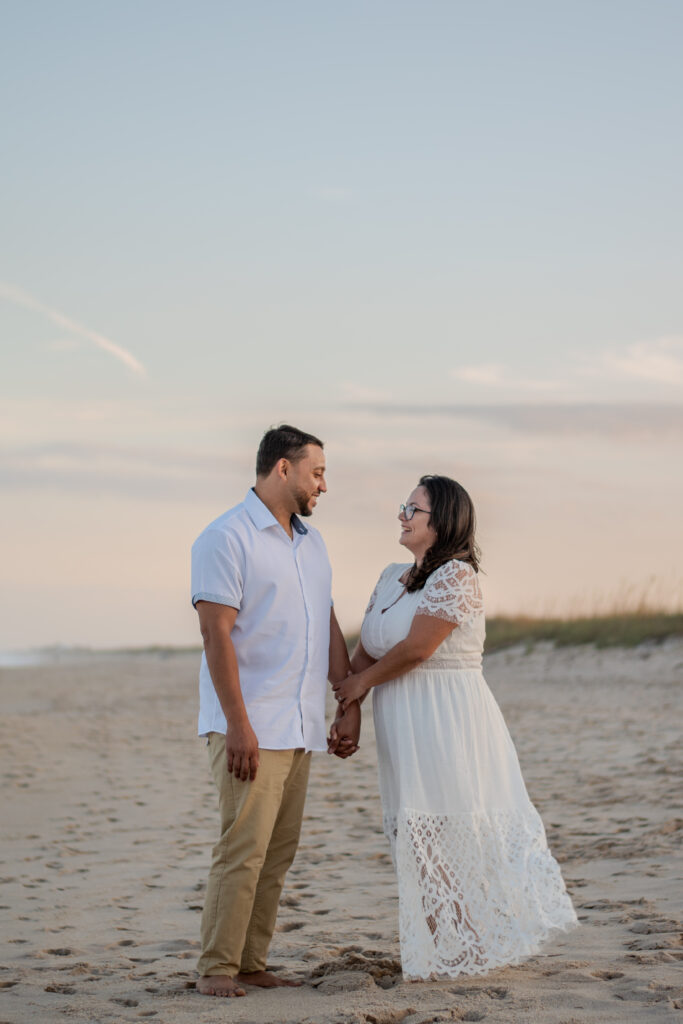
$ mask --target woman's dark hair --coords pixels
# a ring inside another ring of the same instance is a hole
[[[264,434],[259,446],[256,463],[256,476],[267,476],[280,459],[285,458],[293,463],[304,457],[304,450],[307,445],[315,445],[323,449],[323,442],[313,435],[302,431],[295,427],[287,424],[270,429]]]
[[[426,553],[419,569],[414,566],[410,574],[407,591],[412,592],[422,589],[430,575],[443,564],[453,559],[468,563],[475,571],[479,572],[480,552],[475,540],[475,512],[470,496],[460,484],[448,477],[436,475],[424,475],[418,481],[428,492],[431,506],[430,523],[437,535],[437,540]]]

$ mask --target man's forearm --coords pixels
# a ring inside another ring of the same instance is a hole
[[[330,682],[338,682],[346,678],[351,668],[348,652],[345,640],[335,616],[332,610],[330,620],[329,672],[328,678]]]
[[[204,646],[210,675],[226,720],[235,723],[248,719],[240,684],[238,661],[230,633],[224,630],[212,632],[204,636]]]

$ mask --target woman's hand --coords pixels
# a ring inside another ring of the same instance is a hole
[[[333,754],[343,759],[353,755],[359,748],[358,743],[360,735],[361,721],[361,712],[359,702],[353,702],[346,712],[342,712],[341,705],[337,705],[337,714],[331,727],[328,742],[328,753]]]
[[[345,711],[353,701],[361,699],[368,691],[369,687],[365,684],[362,673],[350,675],[344,680],[333,685],[336,698],[339,703],[341,708]]]

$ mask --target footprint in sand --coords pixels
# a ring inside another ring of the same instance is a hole
[[[630,931],[637,934],[653,934],[673,932],[680,930],[682,926],[680,921],[675,920],[642,920],[631,926]]]
[[[286,921],[278,926],[277,930],[280,932],[288,932],[300,929],[300,928],[304,927],[304,922],[296,921]]]
[[[632,1001],[648,1003],[659,1003],[667,1001],[672,1005],[679,1003],[683,1004],[683,987],[668,985],[656,981],[652,981],[646,985],[633,979],[628,979],[613,991],[614,997],[622,1001]]]
[[[647,917],[643,917],[630,926],[629,931],[642,937],[626,943],[626,948],[630,950],[648,952],[662,950],[680,951],[683,947],[683,926],[681,922],[675,919],[668,919],[658,915],[651,915]]]
[[[354,972],[359,972],[367,975],[377,984],[384,988],[391,987],[401,979],[401,966],[398,960],[384,956],[381,951],[371,950],[363,950],[360,946],[341,947],[336,952],[336,958],[322,963],[312,971],[310,977],[314,983],[315,979]]]

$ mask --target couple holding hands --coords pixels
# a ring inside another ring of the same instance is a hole
[[[285,875],[296,853],[303,814],[311,752],[328,749],[344,759],[358,748],[362,701],[372,689],[383,821],[398,879],[400,948],[404,977],[411,980],[484,973],[534,954],[548,937],[577,923],[558,865],[549,852],[541,819],[528,797],[513,743],[481,670],[485,629],[472,501],[460,485],[446,476],[423,476],[399,512],[400,538],[411,560],[386,566],[366,608],[358,644],[350,659],[331,603],[331,566],[321,535],[307,522],[326,487],[323,443],[314,436],[286,424],[265,432],[257,454],[256,483],[242,502],[208,525],[192,548],[192,595],[204,643],[200,677],[199,735],[206,737],[212,773],[218,790],[221,834],[214,848],[202,919],[198,991],[211,996],[243,996],[246,984],[267,987],[296,984],[265,969]],[[337,698],[337,713],[327,738],[324,709],[328,678]]]

